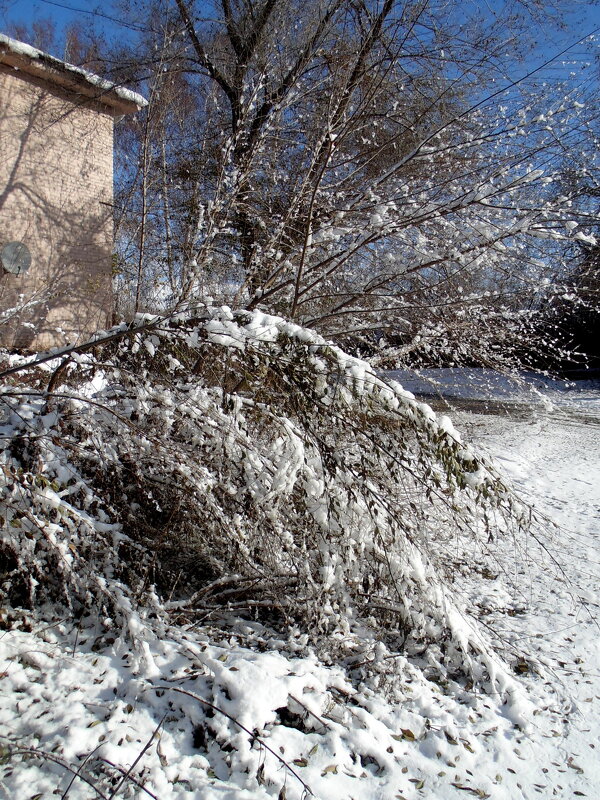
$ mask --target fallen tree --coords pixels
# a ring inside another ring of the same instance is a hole
[[[456,600],[451,586],[457,557],[481,568],[492,559],[496,537],[513,536],[517,555],[527,536],[528,515],[490,466],[463,443],[447,418],[440,418],[401,387],[378,376],[371,367],[296,324],[258,312],[203,307],[202,312],[143,320],[98,338],[96,342],[55,355],[50,383],[41,387],[21,375],[44,362],[44,357],[5,373],[21,370],[20,384],[5,383],[1,397],[4,409],[2,513],[5,521],[0,542],[0,586],[10,605],[34,608],[48,602],[65,604],[76,614],[99,614],[143,656],[145,641],[172,619],[184,624],[255,616],[276,630],[302,637],[323,656],[362,672],[375,646],[425,659],[425,664],[443,674],[465,675],[483,687],[504,691],[511,681],[490,640]]]

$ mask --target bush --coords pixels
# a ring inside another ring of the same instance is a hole
[[[425,654],[441,668],[465,672],[478,680],[500,680],[501,669],[475,622],[459,611],[448,586],[454,556],[464,544],[480,567],[490,555],[496,535],[525,528],[526,516],[491,468],[464,445],[446,418],[437,419],[430,408],[309,330],[270,315],[209,308],[200,317],[181,314],[87,348],[72,351],[61,363],[62,386],[54,377],[51,393],[5,387],[4,488],[0,572],[3,588],[13,603],[37,604],[49,600],[66,603],[79,613],[91,608],[119,619],[127,635],[141,641],[168,617],[188,621],[256,615],[279,630],[303,632],[323,656],[360,663],[366,646],[380,640],[392,651]]]

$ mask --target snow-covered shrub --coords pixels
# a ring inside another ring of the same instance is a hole
[[[302,635],[323,654],[355,665],[365,661],[365,648],[378,642],[389,651],[423,654],[442,669],[463,670],[479,681],[496,680],[499,667],[487,642],[454,602],[448,580],[466,544],[471,557],[483,561],[496,536],[525,524],[521,510],[494,473],[460,438],[446,418],[437,419],[429,407],[308,329],[262,313],[209,308],[197,316],[179,315],[98,343],[93,350],[71,352],[69,364],[52,381],[52,393],[5,388],[1,401],[7,410],[4,434],[0,578],[4,592],[17,604],[60,599],[83,611],[100,603],[135,638],[141,627],[150,630],[162,614],[189,621],[221,618],[225,613],[257,616],[277,628]]]

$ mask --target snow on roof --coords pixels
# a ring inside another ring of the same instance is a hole
[[[80,67],[67,63],[25,43],[20,42],[0,33],[0,61],[49,81],[94,98],[98,101],[115,109],[120,113],[132,113],[146,106],[148,102],[142,95],[105,79]]]

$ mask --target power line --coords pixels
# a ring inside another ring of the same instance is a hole
[[[89,9],[75,7],[52,0],[41,0],[41,2],[77,13],[89,14],[93,16],[102,18],[119,25],[140,32],[146,31],[147,29],[140,25],[136,25],[135,23],[128,23],[112,16],[106,14],[96,9],[91,10]]]

